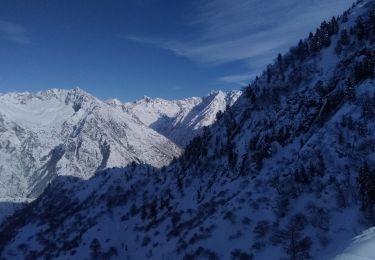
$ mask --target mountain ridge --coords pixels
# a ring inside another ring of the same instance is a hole
[[[160,98],[154,98],[145,97],[137,101],[122,103],[121,101],[111,100],[107,101],[112,105],[119,106],[126,112],[131,114],[143,123],[173,141],[181,147],[185,147],[193,137],[200,134],[203,127],[208,126],[215,122],[217,113],[223,113],[229,107],[233,105],[242,93],[241,91],[230,91],[226,92],[220,91],[211,91],[208,95],[202,98],[196,97],[192,97],[179,100],[167,100]]]
[[[18,168],[20,173],[11,174],[19,178],[25,176],[24,180],[18,180],[24,187],[38,185],[39,179],[47,178],[46,183],[58,172],[62,174],[73,173],[82,178],[89,178],[95,170],[110,166],[130,164],[132,161],[147,162],[159,167],[163,166],[179,155],[181,150],[175,144],[146,126],[134,120],[131,116],[116,110],[81,89],[77,88],[70,90],[55,89],[34,93],[16,93],[4,94],[0,96],[2,137],[1,144],[1,156],[3,161],[14,162],[14,168],[4,164],[1,171],[5,185],[4,190],[9,184],[6,180],[10,178],[9,173]],[[3,194],[8,196],[12,194]]]
[[[168,112],[171,117],[184,112],[188,113],[199,104],[203,110],[207,104],[202,104],[202,100],[209,98],[192,98],[181,100],[143,99],[132,103],[122,103],[118,101],[103,101],[77,87],[73,89],[52,89],[35,93],[25,92],[13,92],[0,94],[0,154],[1,160],[5,162],[0,168],[1,182],[0,197],[14,197],[37,196],[52,179],[58,174],[71,174],[86,179],[93,176],[94,171],[116,166],[125,166],[132,163],[148,163],[157,167],[162,167],[181,154],[182,149],[161,132],[161,134],[141,120],[135,111],[129,111],[128,107],[132,104],[137,104],[144,113],[152,113],[153,107],[143,108],[144,104],[157,103],[157,109],[163,112],[155,112],[155,121],[162,119]],[[197,134],[202,126],[198,126],[194,129],[186,125],[185,129],[184,141],[187,142]],[[226,94],[221,93],[222,102],[226,105]],[[187,107],[185,111],[175,104],[183,104]],[[169,106],[177,106],[172,112],[168,111]],[[167,120],[162,127],[168,129],[167,124],[172,123]],[[215,120],[211,120],[204,125],[211,124]],[[241,92],[234,92],[239,96]]]
[[[54,181],[37,201],[16,214],[0,228],[0,251],[3,257],[57,258],[170,259],[330,259],[343,251],[350,239],[374,224],[375,199],[373,195],[375,166],[374,134],[375,102],[374,84],[375,70],[375,0],[363,0],[338,18],[323,23],[316,32],[303,40],[287,54],[282,55],[245,89],[244,93],[229,110],[218,116],[218,120],[190,142],[182,156],[161,170],[147,165],[104,170],[85,182],[77,178],[61,176]]]

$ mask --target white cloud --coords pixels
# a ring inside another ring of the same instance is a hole
[[[249,35],[241,38],[229,39],[223,41],[201,42],[188,42],[172,40],[165,40],[154,38],[132,36],[126,37],[129,40],[141,43],[154,45],[171,51],[180,56],[184,56],[196,61],[204,63],[221,64],[234,61],[246,59],[258,56],[261,54],[278,50],[282,46],[288,46],[288,41],[281,39],[276,40],[271,38],[269,39],[265,39],[265,34],[261,33],[256,35]]]
[[[241,86],[245,86],[248,85],[252,78],[253,79],[256,75],[256,73],[247,73],[243,74],[237,74],[224,76],[219,78],[219,81],[227,83],[233,83]]]
[[[217,63],[223,63],[250,58],[269,52],[274,53],[278,51],[285,50],[299,39],[305,37],[309,31],[314,30],[323,19],[329,19],[332,15],[337,15],[350,6],[353,0],[267,0],[203,0],[197,11],[193,14],[189,24],[196,28],[196,33],[188,36],[184,39],[170,39],[148,38],[136,36],[131,36],[127,38],[140,42],[153,44],[172,51],[179,55],[202,62]]]
[[[168,39],[153,37],[130,36],[126,38],[136,42],[149,44],[172,51],[177,55],[185,57],[197,62],[217,65],[237,61],[245,61],[251,70],[249,74],[256,74],[275,58],[279,52],[285,52],[300,39],[307,37],[308,33],[315,30],[322,20],[329,19],[333,16],[341,14],[344,10],[350,7],[354,0],[234,0],[202,0],[200,6],[191,14],[187,24],[193,29],[194,33],[188,35],[184,38],[174,39]],[[242,82],[241,78],[231,75],[219,79],[226,81],[233,80]]]
[[[0,37],[7,40],[22,44],[26,44],[30,43],[30,40],[28,36],[27,37],[27,32],[26,28],[20,25],[0,20]]]

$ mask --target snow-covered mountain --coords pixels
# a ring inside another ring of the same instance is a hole
[[[156,167],[167,165],[174,158],[180,156],[181,150],[174,142],[184,146],[195,136],[200,133],[203,127],[212,124],[216,119],[217,112],[222,111],[235,102],[241,92],[214,92],[203,98],[195,98],[173,101],[145,98],[139,101],[124,104],[116,99],[104,102],[77,88],[73,90],[53,89],[45,92],[33,93],[16,93],[0,94],[0,159],[3,163],[0,167],[0,198],[37,196],[56,175],[71,175],[86,179],[92,176],[96,170],[118,166],[125,166],[133,162],[149,164]]]
[[[108,103],[116,107],[120,107],[126,112],[132,115],[145,124],[182,147],[186,146],[192,138],[200,134],[205,126],[209,126],[216,121],[216,115],[225,111],[228,107],[232,106],[241,94],[241,91],[234,91],[226,92],[219,91],[212,92],[207,96],[202,98],[196,97],[180,100],[166,100],[158,98],[154,99],[147,97],[135,102],[123,103],[117,100],[109,100]]]
[[[363,0],[339,17],[323,23],[317,31],[301,42],[288,53],[280,56],[244,92],[235,104],[221,116],[217,122],[207,128],[187,146],[182,156],[165,168],[160,169],[147,165],[104,170],[88,180],[67,176],[58,176],[38,199],[14,215],[0,229],[0,253],[3,258],[92,259],[319,259],[330,259],[342,253],[354,237],[375,224],[375,0]]]
[[[168,164],[175,157],[179,156],[181,151],[174,143],[146,126],[130,115],[103,102],[80,89],[64,90],[55,89],[44,92],[34,93],[12,93],[0,95],[0,167],[0,197],[33,197],[39,194],[56,175],[71,175],[86,179],[94,175],[95,171],[109,167],[120,166],[125,166],[133,162],[140,163],[145,163],[158,167]]]

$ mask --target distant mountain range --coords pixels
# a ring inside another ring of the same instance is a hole
[[[195,135],[200,133],[201,127],[211,125],[215,120],[215,115],[219,110],[224,111],[227,105],[232,105],[241,92],[231,92],[227,94],[222,92],[212,93],[208,96],[203,98],[193,98],[177,101],[145,98],[139,101],[131,103],[122,103],[114,100],[104,102],[77,88],[70,90],[54,89],[43,92],[33,93],[9,93],[0,95],[0,175],[0,198],[10,198],[35,197],[39,195],[53,178],[59,175],[70,175],[86,179],[93,176],[96,171],[111,167],[125,166],[134,162],[138,164],[147,164],[158,167],[169,164],[172,160],[180,155],[183,148]],[[183,133],[183,137],[178,135],[179,129]],[[170,136],[175,137],[171,141]]]
[[[360,0],[342,15],[323,22],[319,28],[284,54],[280,54],[243,92],[236,102],[232,99],[237,93],[215,93],[205,98],[171,102],[146,98],[134,103],[123,103],[113,100],[97,106],[98,112],[80,125],[78,118],[57,132],[68,137],[65,142],[59,142],[46,149],[48,143],[37,146],[47,157],[37,174],[44,177],[45,169],[60,169],[59,162],[67,161],[66,174],[55,177],[39,197],[18,211],[0,227],[0,253],[3,258],[30,259],[288,259],[296,260],[319,259],[371,259],[374,247],[375,197],[375,0]],[[44,116],[37,122],[44,127],[33,127],[35,121],[11,109],[0,126],[10,136],[2,141],[2,152],[6,151],[3,162],[12,162],[11,154],[21,147],[26,161],[30,147],[36,146],[17,144],[18,136],[23,136],[22,128],[34,129],[32,133],[45,130]],[[84,154],[96,150],[97,159],[89,159],[92,173],[79,175],[70,162],[76,162],[76,149],[69,149],[69,142],[82,134],[88,146]],[[91,114],[95,105],[87,110],[78,95],[71,94],[72,98],[62,98],[68,109],[56,102],[49,104],[50,110],[35,110],[40,114],[59,110],[63,114]],[[121,148],[108,148],[119,136],[128,135],[140,129],[144,132],[133,134],[149,144],[142,149],[149,156],[144,156],[133,142],[132,154],[120,153]],[[6,97],[5,110],[24,103],[21,99]],[[119,164],[122,158],[135,155],[142,164]],[[7,184],[21,183],[11,179],[28,172],[20,171],[12,175],[4,175]],[[168,164],[172,157],[179,154],[181,150],[171,140],[183,147],[189,142],[180,156]],[[64,121],[60,116],[48,121],[65,126]],[[8,119],[20,117],[18,125]],[[218,110],[234,104],[222,114]],[[130,120],[135,127],[125,127]],[[352,237],[358,237],[350,247]],[[35,183],[43,178],[33,178]],[[119,163],[115,168],[106,168]]]
[[[228,92],[216,91],[212,91],[209,95],[202,98],[196,97],[180,100],[166,100],[158,98],[154,99],[147,97],[135,102],[121,104],[118,100],[111,100],[106,102],[115,106],[120,106],[126,112],[132,115],[144,124],[148,126],[164,136],[168,138],[180,146],[185,147],[193,137],[200,134],[205,126],[209,126],[216,121],[217,112],[224,112],[229,107],[233,105],[242,93],[241,91],[232,91]]]

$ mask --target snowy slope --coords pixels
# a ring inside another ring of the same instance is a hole
[[[17,197],[34,196],[40,193],[47,184],[57,175],[71,175],[83,178],[89,178],[99,169],[116,166],[126,166],[132,162],[141,163],[146,163],[159,167],[167,164],[175,157],[179,156],[180,150],[175,144],[135,119],[130,115],[110,106],[78,88],[73,90],[63,90],[55,89],[44,92],[34,93],[12,93],[0,95],[0,159],[2,163],[0,167],[0,197]]]
[[[201,136],[194,138],[181,157],[162,170],[148,165],[108,169],[87,180],[65,176],[56,178],[38,200],[13,216],[0,229],[0,253],[3,258],[105,259],[330,259],[342,253],[354,237],[374,225],[375,201],[375,81],[375,0],[361,1],[337,20],[322,24],[320,30],[269,66],[245,91],[235,104],[211,126],[204,129]],[[348,29],[348,40],[344,37],[343,29]],[[337,48],[339,40],[344,46]],[[373,248],[370,242],[365,248]]]
[[[375,228],[373,227],[372,227],[353,239],[353,241],[349,247],[341,254],[332,259],[333,260],[368,260],[375,259]]]
[[[196,97],[180,100],[166,100],[158,98],[154,99],[147,97],[135,102],[122,103],[117,100],[110,100],[106,102],[114,106],[120,107],[126,112],[132,115],[145,124],[184,148],[194,136],[201,134],[203,127],[212,125],[216,120],[216,115],[219,111],[224,112],[228,107],[232,106],[241,94],[241,91],[234,91],[226,92],[218,91],[212,92],[207,96],[202,98]]]

